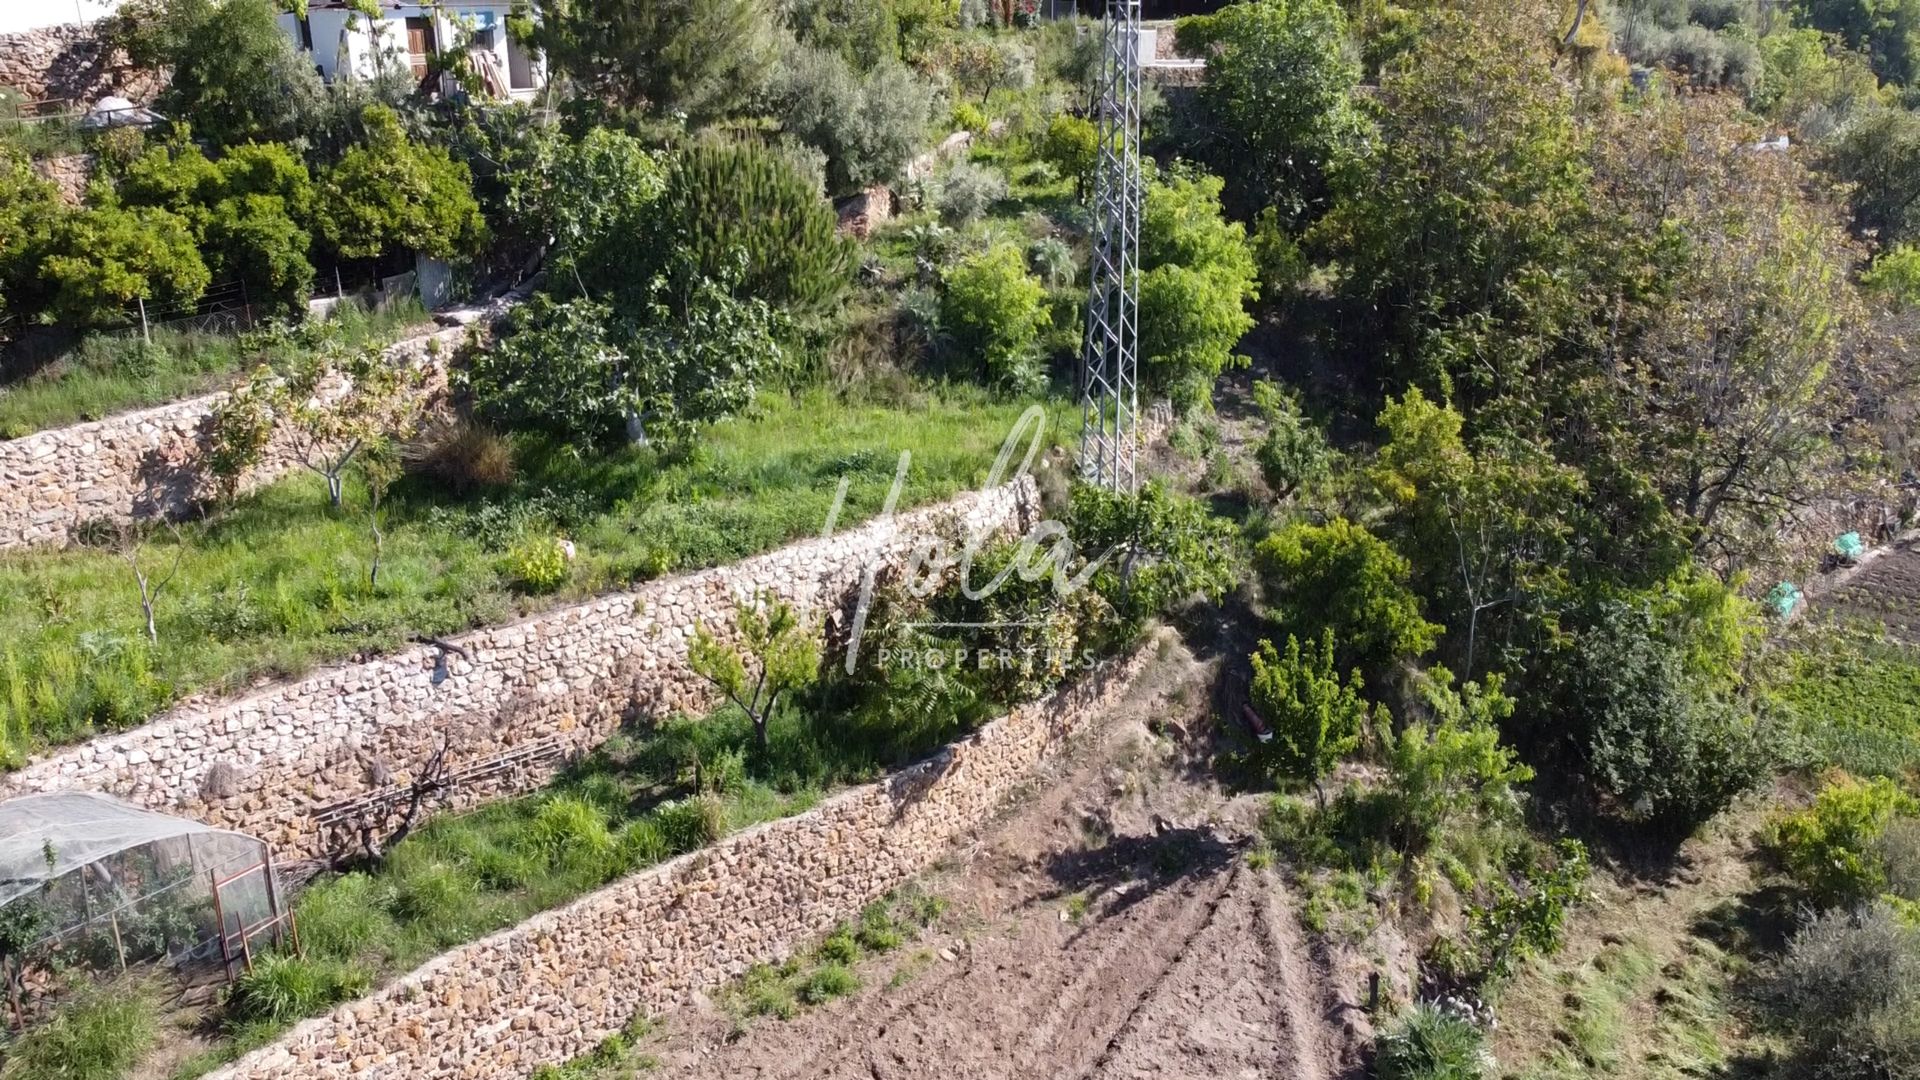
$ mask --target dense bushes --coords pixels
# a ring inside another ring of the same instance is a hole
[[[1910,918],[1884,902],[1853,909],[1837,909],[1811,919],[1792,939],[1782,960],[1764,983],[1763,992],[1778,1024],[1797,1038],[1800,1068],[1821,1080],[1909,1080],[1920,1075],[1920,932]]]
[[[1608,810],[1621,819],[1684,832],[1714,815],[1767,777],[1774,760],[1767,732],[1738,699],[1728,699],[1686,670],[1684,654],[1647,608],[1613,603],[1603,605],[1553,666],[1556,711],[1553,723],[1572,761],[1601,796]]]
[[[1344,681],[1334,673],[1334,632],[1327,628],[1318,642],[1309,641],[1304,650],[1298,638],[1289,634],[1284,655],[1263,639],[1251,658],[1252,676],[1249,694],[1251,702],[1271,730],[1273,736],[1254,751],[1272,776],[1319,783],[1338,761],[1358,746],[1362,728],[1369,719],[1369,709],[1359,695],[1365,684],[1357,671]]]
[[[1408,588],[1410,563],[1363,527],[1341,517],[1321,525],[1292,523],[1260,543],[1255,555],[1270,602],[1277,608],[1282,625],[1312,634],[1330,630],[1352,662],[1364,665],[1386,665],[1400,659],[1418,657],[1431,649],[1442,628],[1423,619],[1420,598]]]
[[[366,132],[364,144],[353,146],[325,176],[319,196],[319,230],[333,249],[350,258],[372,257],[394,249],[412,249],[441,260],[475,251],[484,238],[485,224],[471,190],[471,175],[465,164],[452,160],[445,149],[408,140],[394,111],[382,106],[370,106],[363,115]]]
[[[1020,250],[1005,244],[963,259],[944,273],[939,323],[965,357],[977,358],[986,380],[1018,392],[1031,392],[1044,384],[1045,375],[1038,362],[1038,337],[1050,320],[1044,288],[1027,270]]]
[[[1769,838],[1786,869],[1820,907],[1853,906],[1873,899],[1883,893],[1911,888],[1920,866],[1912,861],[1911,828],[1920,814],[1920,803],[1884,777],[1863,783],[1841,774],[1820,791],[1811,807],[1785,816],[1772,826]],[[1906,901],[1920,901],[1920,893],[1897,892]]]

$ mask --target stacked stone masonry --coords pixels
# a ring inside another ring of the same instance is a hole
[[[211,480],[201,465],[209,421],[224,394],[215,394],[0,442],[0,549],[65,543],[77,525],[96,520],[117,522],[181,516],[211,494]],[[464,340],[467,329],[455,326],[403,341],[388,349],[393,361],[431,366],[424,392],[437,395],[445,388],[443,359]],[[242,478],[241,490],[253,489],[301,466],[291,440],[279,435],[266,448],[261,463]]]
[[[1117,701],[1150,656],[1148,648],[1041,702],[1021,707],[929,761],[831,799],[806,814],[757,826],[708,848],[624,879],[572,904],[438,958],[374,995],[299,1026],[279,1042],[252,1053],[209,1080],[490,1080],[526,1077],[541,1064],[566,1060],[589,1050],[634,1017],[686,1003],[695,992],[719,986],[757,962],[775,963],[931,865],[957,839],[975,830],[1038,762]]]
[[[711,705],[709,689],[686,665],[687,647],[698,626],[729,633],[738,602],[757,596],[783,598],[811,619],[823,619],[837,611],[871,568],[902,565],[929,539],[1024,528],[1037,511],[1037,493],[1029,477],[723,567],[668,579],[510,623],[360,663],[333,667],[236,698],[185,702],[146,726],[47,755],[0,779],[0,797],[69,788],[104,791],[140,805],[263,836],[283,855],[319,855],[328,846],[314,812],[402,781],[444,742],[450,766],[458,768],[540,744],[571,754],[596,746],[630,718],[699,711]],[[536,789],[558,764],[550,757],[458,787],[445,805],[457,807]]]
[[[112,19],[92,24],[67,24],[0,36],[0,85],[16,90],[31,101],[69,101],[82,109],[109,95],[123,96],[138,106],[150,104],[164,86],[164,78],[133,66],[123,50],[112,47],[103,37]]]

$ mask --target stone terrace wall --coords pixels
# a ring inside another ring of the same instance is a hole
[[[125,97],[137,105],[150,104],[166,81],[155,74],[133,67],[123,51],[109,48],[99,35],[104,23],[62,25],[0,36],[0,85],[19,91],[30,100],[69,99],[87,107],[109,93]]]
[[[199,464],[207,423],[224,394],[215,394],[0,442],[0,549],[65,542],[74,526],[96,518],[119,522],[182,515],[209,493]],[[400,342],[388,349],[395,362],[438,363],[427,343],[438,342],[437,352],[444,357],[460,344],[467,330],[456,326]],[[242,478],[242,489],[256,488],[300,466],[289,440],[278,435],[265,451],[262,463]],[[429,379],[430,392],[438,394],[443,378]]]
[[[721,632],[732,627],[736,599],[764,593],[782,597],[813,618],[840,604],[871,564],[901,564],[917,545],[964,528],[982,534],[1024,526],[1037,510],[1038,495],[1030,477],[827,538],[810,540],[726,567],[653,582],[632,590],[454,638],[449,651],[427,644],[363,663],[333,667],[234,699],[184,702],[151,724],[46,756],[0,780],[0,798],[39,791],[80,789],[104,791],[148,807],[263,836],[285,854],[319,854],[327,842],[313,820],[314,811],[405,778],[444,739],[455,767],[543,744],[563,752],[584,751],[616,731],[625,716],[700,710],[710,704],[708,689],[684,664],[697,623]],[[549,754],[542,762],[459,787],[453,806],[540,787],[556,765]]]
[[[614,884],[561,909],[442,956],[373,996],[296,1027],[286,1038],[211,1076],[209,1080],[327,1080],[489,1080],[525,1077],[542,1063],[565,1060],[587,1051],[636,1015],[685,1003],[695,991],[720,985],[755,962],[774,962],[931,865],[956,838],[972,832],[1034,765],[1117,701],[1149,657],[1150,647],[1041,703],[1019,708],[933,759],[881,782],[844,793],[803,815],[768,823]]]

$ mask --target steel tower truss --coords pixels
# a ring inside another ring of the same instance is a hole
[[[1114,490],[1131,493],[1137,490],[1136,414],[1138,407],[1138,253],[1143,183],[1139,154],[1141,65],[1138,51],[1141,0],[1108,0],[1095,116],[1098,133],[1098,158],[1092,190],[1091,234],[1094,246],[1081,373],[1083,416],[1080,462],[1083,478]]]

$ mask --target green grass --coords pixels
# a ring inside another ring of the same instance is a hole
[[[1792,653],[1789,674],[1776,693],[1806,743],[1812,764],[1836,766],[1856,775],[1907,779],[1920,767],[1920,654],[1909,646],[1856,631],[1828,631],[1813,638]]]
[[[658,574],[727,563],[821,531],[841,477],[852,481],[837,527],[847,529],[882,509],[902,449],[913,453],[901,508],[983,485],[998,449],[1026,405],[963,387],[916,390],[906,399],[884,404],[844,399],[817,391],[794,398],[767,395],[753,417],[713,426],[689,456],[673,461],[639,448],[585,461],[563,453],[524,452],[514,485],[493,495],[459,498],[421,480],[404,481],[383,509],[385,552],[379,587],[367,584],[372,549],[363,494],[350,489],[345,511],[329,510],[319,479],[302,475],[277,483],[207,521],[153,534],[141,548],[141,565],[162,574],[178,555],[180,569],[157,603],[158,644],[146,642],[133,575],[117,552],[87,548],[19,553],[0,559],[0,762],[15,766],[28,751],[138,724],[183,694],[239,687],[262,675],[292,675],[358,653],[393,649],[415,635],[445,635],[629,585]],[[517,541],[534,534],[568,536],[579,552],[558,589],[537,597],[518,593],[505,556]],[[1055,421],[1050,439],[1071,438]]]
[[[138,334],[92,335],[21,380],[0,386],[0,439],[18,438],[36,432],[190,397],[219,389],[231,375],[263,359],[271,362],[285,352],[325,334],[349,345],[396,339],[431,321],[419,302],[407,299],[370,312],[349,304],[328,319],[306,326],[289,340],[160,329],[154,332],[151,347],[141,341]]]
[[[1664,965],[1644,943],[1627,937],[1606,946],[1584,965],[1557,974],[1561,994],[1553,1041],[1538,1057],[1507,1074],[1525,1080],[1572,1080],[1577,1077],[1624,1076],[1680,1080],[1684,1077],[1716,1075],[1729,1057],[1719,1034],[1730,1021],[1726,1003],[1727,959],[1712,943],[1690,937],[1680,958]]]
[[[110,985],[89,991],[62,1006],[49,1020],[31,1028],[12,1043],[0,1042],[0,1079],[17,1080],[120,1080],[154,1041],[157,1025],[156,1008],[151,993],[139,985]]]

